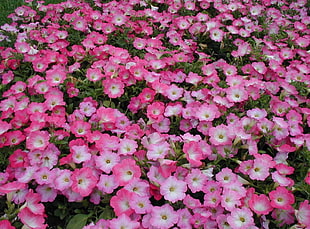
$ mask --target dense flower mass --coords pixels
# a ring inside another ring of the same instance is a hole
[[[152,228],[156,229],[175,228],[231,228],[235,229],[276,228],[310,228],[310,169],[310,101],[309,97],[310,67],[310,25],[309,4],[304,0],[259,1],[237,0],[134,0],[112,1],[95,0],[90,2],[71,0],[57,4],[44,5],[43,1],[28,0],[26,5],[19,7],[9,17],[13,22],[0,26],[0,146],[1,150],[0,193],[1,210],[0,228],[82,228],[86,229],[105,228]]]

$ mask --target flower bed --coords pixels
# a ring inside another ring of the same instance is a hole
[[[17,8],[10,16],[12,23],[1,26],[0,69],[1,76],[0,125],[1,170],[0,177],[0,228],[66,228],[70,229],[119,228],[234,228],[310,228],[310,170],[310,109],[309,105],[310,41],[310,19],[305,0],[291,1],[222,1],[203,0],[193,1],[164,0],[148,1],[133,0],[125,1],[105,1],[95,0],[90,3],[74,1],[45,5],[41,2],[28,1],[28,5]]]

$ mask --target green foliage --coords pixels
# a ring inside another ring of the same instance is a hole
[[[89,217],[89,215],[83,214],[76,214],[78,215],[74,215],[70,220],[67,226],[66,225],[66,229],[82,229],[86,224]]]

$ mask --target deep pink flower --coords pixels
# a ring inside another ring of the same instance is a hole
[[[73,191],[78,193],[82,196],[84,197],[89,195],[93,190],[97,183],[97,179],[94,175],[92,169],[88,167],[84,167],[84,168],[74,170],[71,177],[73,183],[72,184],[72,189]]]
[[[15,229],[15,227],[11,225],[10,221],[8,220],[1,220],[0,223],[0,228],[7,229]]]
[[[284,187],[280,186],[275,189],[269,193],[269,195],[271,202],[271,206],[275,208],[283,209],[284,210],[288,210],[292,209],[292,207],[291,205],[295,202],[295,198],[293,194],[288,190]]]
[[[140,178],[141,174],[141,170],[139,166],[136,165],[136,161],[132,159],[128,158],[123,160],[119,163],[115,165],[112,169],[113,173],[121,186],[123,186],[127,184],[136,178]]]

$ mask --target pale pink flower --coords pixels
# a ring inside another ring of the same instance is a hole
[[[165,158],[165,157],[168,153],[170,149],[170,145],[165,141],[157,144],[152,144],[147,147],[147,155],[148,159],[152,160],[156,160]]]
[[[169,228],[170,228],[175,224],[178,222],[179,217],[178,215],[169,204],[165,204],[165,205],[158,207],[160,206],[156,206],[152,208],[150,221],[151,226],[162,229]]]
[[[298,221],[301,225],[307,227],[305,228],[310,227],[310,209],[309,200],[304,200],[300,205],[298,210],[296,210],[295,214]]]
[[[223,40],[224,35],[224,31],[218,28],[212,28],[210,31],[210,37],[213,41],[220,42]]]
[[[101,174],[100,178],[96,186],[102,193],[107,193],[109,194],[113,192],[119,185],[119,184],[114,174],[109,175]]]
[[[188,186],[193,193],[200,191],[202,191],[203,188],[207,179],[207,176],[203,173],[202,173],[200,169],[192,169],[190,173],[186,176],[185,181],[186,181]]]
[[[179,180],[173,176],[169,176],[165,181],[161,183],[160,190],[161,195],[163,195],[165,199],[170,201],[174,203],[179,200],[183,200],[185,197],[185,193],[187,189],[187,185],[185,181]]]
[[[233,103],[242,102],[248,99],[248,93],[243,86],[233,86],[235,87],[230,87],[226,89],[227,97],[228,101]]]
[[[140,228],[140,223],[136,221],[133,221],[130,217],[125,214],[122,214],[116,218],[113,219],[109,221],[109,228],[112,229],[136,229]]]
[[[70,170],[64,169],[66,170],[59,170],[57,173],[57,175],[54,181],[54,184],[55,188],[61,191],[65,191],[63,190],[70,188],[72,184],[71,176],[72,172]]]
[[[143,196],[135,196],[135,197],[129,200],[129,204],[131,208],[136,212],[134,213],[141,214],[145,214],[151,212],[152,206],[151,201],[150,203],[149,197]]]
[[[247,208],[246,209],[245,207],[240,209],[238,208],[234,209],[231,213],[230,216],[227,217],[227,220],[230,226],[234,229],[247,229],[252,227],[250,226],[254,226],[254,221],[252,212]]]
[[[41,196],[41,202],[53,202],[56,198],[58,193],[56,192],[58,191],[51,187],[53,185],[52,183],[50,187],[50,185],[42,185],[37,187],[36,190]]]
[[[70,148],[72,153],[72,158],[74,162],[78,164],[84,162],[85,162],[91,159],[91,154],[87,145],[75,145]]]
[[[211,144],[218,145],[226,145],[231,143],[231,133],[230,135],[228,126],[222,124],[220,125],[215,127],[211,127],[209,130],[210,140]]]
[[[117,154],[110,151],[104,151],[101,155],[95,158],[95,162],[97,167],[104,172],[108,174],[109,173],[111,172],[113,167],[117,164],[118,164],[120,160],[120,156]]]
[[[216,118],[220,117],[220,113],[218,107],[216,105],[212,104],[206,104],[206,103],[202,105],[197,108],[195,116],[200,120],[198,121],[212,121]]]

